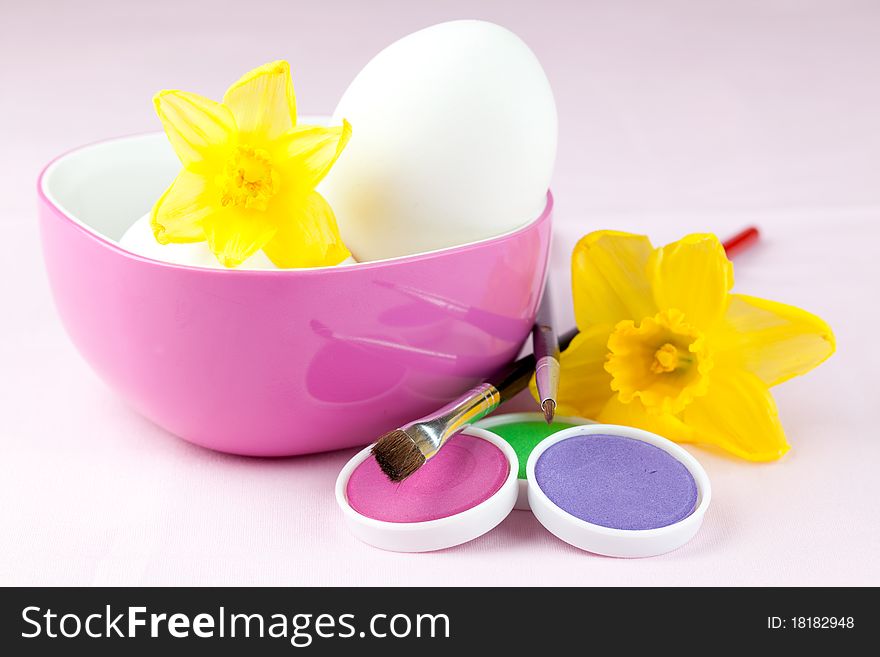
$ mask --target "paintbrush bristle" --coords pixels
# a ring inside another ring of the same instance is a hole
[[[373,447],[371,451],[381,469],[391,481],[398,482],[402,481],[419,469],[425,462],[425,457],[415,444],[403,430],[397,429],[382,436]]]

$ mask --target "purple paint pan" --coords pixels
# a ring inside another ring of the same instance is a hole
[[[686,450],[666,439],[646,431],[622,426],[594,424],[562,430],[545,439],[534,448],[526,466],[529,502],[535,516],[553,534],[576,547],[599,554],[621,557],[639,557],[652,556],[674,550],[689,541],[698,531],[711,497],[709,479],[702,467]]]

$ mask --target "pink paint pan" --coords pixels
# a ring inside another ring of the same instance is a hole
[[[470,541],[490,531],[512,511],[517,498],[518,460],[513,448],[499,436],[478,428],[469,427],[449,440],[442,450],[410,477],[399,483],[390,482],[379,468],[367,447],[352,458],[341,472],[336,483],[336,497],[349,529],[362,541],[382,549],[401,552],[420,552],[444,549]]]

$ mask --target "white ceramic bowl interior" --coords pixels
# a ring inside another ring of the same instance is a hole
[[[103,141],[77,149],[56,159],[43,174],[41,190],[48,200],[63,211],[73,221],[94,234],[117,243],[129,227],[149,210],[174,179],[182,166],[164,133],[154,132]],[[329,120],[327,116],[302,116],[299,121],[306,124],[326,125]],[[92,192],[95,187],[92,181],[97,177],[103,181],[99,196]]]

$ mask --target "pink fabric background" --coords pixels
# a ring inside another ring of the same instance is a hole
[[[880,584],[880,531],[877,412],[880,171],[880,8],[873,2],[766,0],[727,2],[357,2],[177,1],[61,3],[32,0],[0,5],[0,241],[0,496],[0,584]],[[70,345],[57,319],[42,268],[35,222],[35,177],[44,163],[62,151],[97,139],[158,128],[149,99],[160,87],[178,87],[217,97],[238,74],[275,57],[291,60],[302,113],[330,112],[350,79],[375,52],[402,35],[442,20],[480,16],[519,32],[541,58],[555,88],[560,114],[561,141],[554,189],[558,201],[554,293],[562,320],[570,324],[568,253],[579,235],[602,226],[647,232],[658,244],[693,230],[712,230],[724,236],[753,221],[766,232],[762,245],[737,260],[738,290],[804,306],[825,317],[837,331],[840,352],[815,373],[777,389],[777,400],[794,450],[780,463],[756,466],[693,448],[714,481],[714,498],[702,531],[692,543],[665,557],[634,561],[606,559],[579,552],[546,533],[529,513],[515,512],[495,530],[470,544],[436,554],[399,556],[362,545],[346,533],[332,496],[335,476],[354,450],[282,461],[235,458],[193,447],[163,432],[133,413],[99,382]]]

